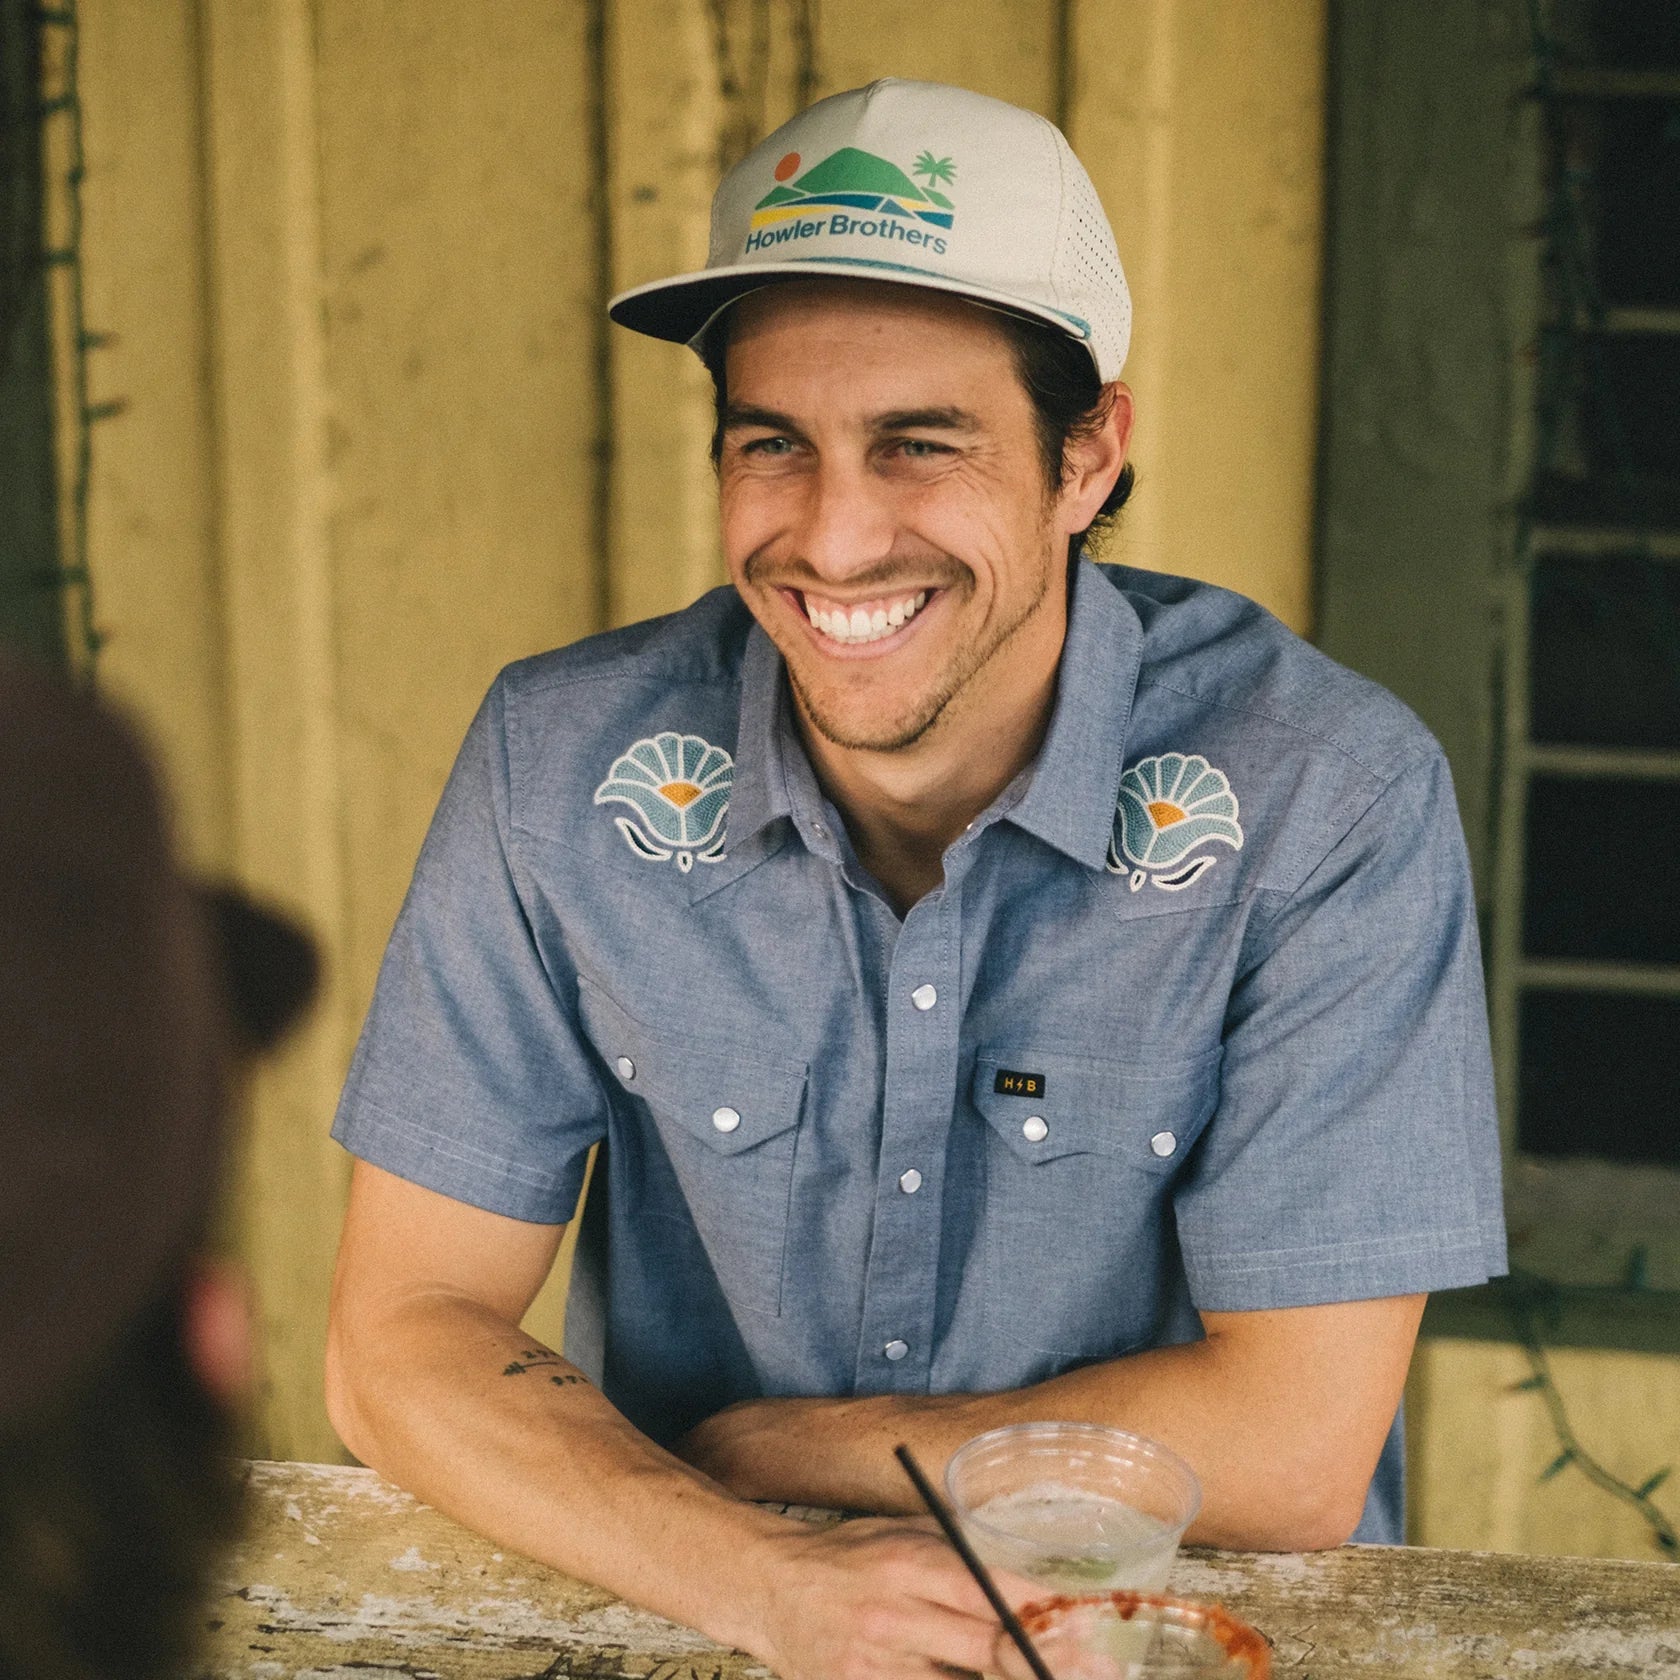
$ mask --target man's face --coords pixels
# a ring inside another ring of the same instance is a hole
[[[978,716],[1050,681],[1065,632],[1067,534],[1066,511],[1048,489],[1031,407],[1008,338],[986,311],[960,300],[908,287],[815,279],[773,286],[737,304],[727,352],[727,399],[719,467],[723,541],[732,581],[784,656],[798,703],[809,724],[835,745],[879,751],[909,748],[954,715]]]

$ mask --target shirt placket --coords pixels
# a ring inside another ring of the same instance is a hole
[[[856,1393],[927,1393],[930,1383],[946,1154],[957,1075],[962,1007],[960,890],[949,883],[912,906],[897,936],[888,970],[882,1118],[872,1230],[854,1378]]]

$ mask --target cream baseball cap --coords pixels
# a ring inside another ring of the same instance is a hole
[[[615,322],[652,337],[695,345],[714,318],[740,297],[778,279],[831,274],[942,290],[1047,323],[1085,344],[1103,383],[1119,377],[1130,341],[1131,301],[1108,221],[1089,178],[1058,128],[1035,113],[960,88],[925,82],[884,80],[821,100],[771,134],[727,174],[714,194],[706,269],[637,286],[612,298],[608,311]]]

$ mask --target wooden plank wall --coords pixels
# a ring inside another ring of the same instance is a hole
[[[505,660],[684,603],[720,578],[708,460],[709,401],[701,369],[685,352],[606,329],[600,306],[608,290],[703,262],[709,194],[720,169],[806,100],[889,73],[954,80],[1061,117],[1107,200],[1136,289],[1139,489],[1119,557],[1233,583],[1305,628],[1316,393],[1324,0],[533,0],[471,7],[435,0],[82,0],[89,320],[117,336],[96,364],[98,390],[130,404],[99,432],[91,532],[105,688],[140,711],[170,765],[188,851],[203,869],[234,875],[309,920],[329,957],[330,986],[303,1040],[257,1080],[229,1201],[230,1230],[256,1281],[266,1374],[250,1447],[275,1457],[338,1457],[318,1396],[325,1300],[348,1166],[325,1132],[382,949],[433,804],[472,709]],[[557,1335],[552,1291],[537,1321]]]

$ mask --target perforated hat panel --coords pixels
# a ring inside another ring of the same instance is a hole
[[[1131,301],[1109,221],[1088,174],[1057,130],[1063,179],[1061,224],[1055,242],[1051,278],[1053,292],[1064,307],[1090,321],[1092,352],[1104,382],[1117,378],[1126,359],[1131,327]]]

